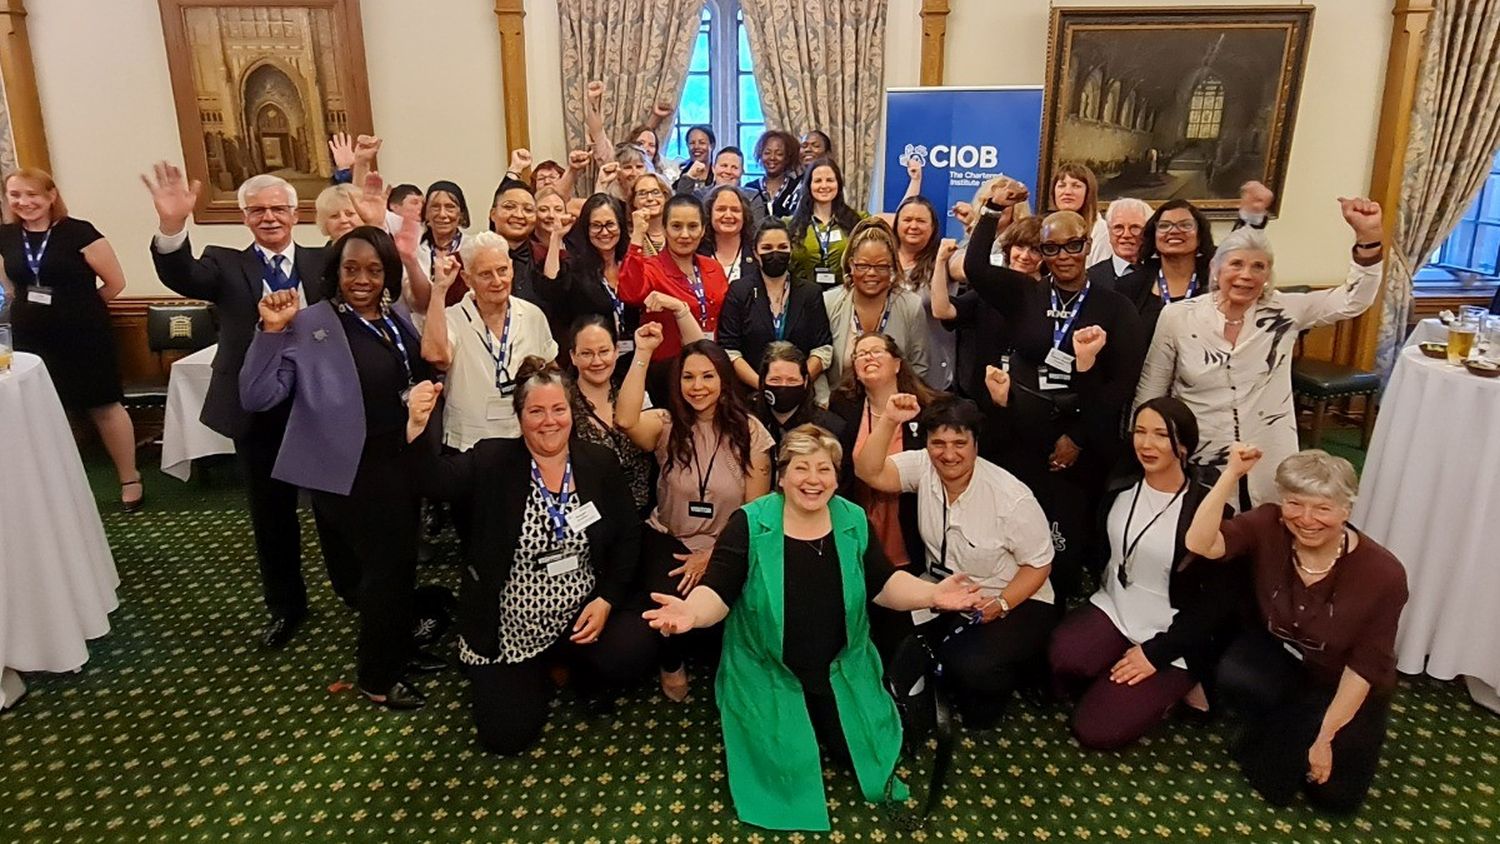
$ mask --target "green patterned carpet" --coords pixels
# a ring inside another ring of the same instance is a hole
[[[530,755],[509,761],[486,756],[473,742],[463,681],[453,672],[425,681],[430,705],[418,713],[384,713],[328,686],[352,675],[353,620],[326,588],[307,528],[313,616],[291,648],[265,653],[252,644],[262,617],[245,519],[231,480],[196,478],[190,486],[153,475],[152,508],[138,516],[105,515],[123,581],[112,633],[94,644],[90,665],[77,676],[32,676],[30,698],[0,718],[0,841],[294,840],[647,842],[815,840],[821,836],[779,836],[736,822],[722,768],[715,714],[700,675],[690,704],[673,707],[646,684],[621,699],[614,716],[591,717],[564,695],[543,739]],[[1118,754],[1083,753],[1071,740],[1061,708],[1022,703],[1001,729],[964,734],[944,800],[923,832],[902,834],[859,798],[850,774],[827,775],[835,841],[1500,841],[1500,718],[1473,707],[1459,686],[1422,679],[1403,682],[1394,710],[1390,737],[1370,804],[1355,821],[1328,821],[1305,808],[1271,809],[1246,788],[1227,756],[1228,726],[1167,725],[1139,746]],[[90,466],[102,499],[114,495],[106,474]],[[423,568],[427,579],[450,578],[453,566]]]

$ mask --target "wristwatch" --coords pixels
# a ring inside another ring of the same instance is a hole
[[[1003,215],[1008,206],[996,205],[987,200],[981,207],[979,212],[981,216],[992,217],[998,218]]]
[[[1000,608],[1000,617],[1003,618],[1009,614],[1012,608],[1004,597],[1003,595],[998,597],[998,601]]]

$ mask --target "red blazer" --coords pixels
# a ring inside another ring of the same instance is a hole
[[[680,271],[669,253],[664,252],[648,259],[640,247],[631,245],[619,272],[618,293],[624,303],[640,307],[650,292],[657,291],[685,302],[705,333],[712,337],[717,328],[718,317],[728,290],[728,281],[722,267],[711,257],[696,255],[695,259],[707,303],[707,320],[703,318],[697,297],[693,292],[689,278]],[[641,322],[657,322],[663,326],[663,342],[653,354],[653,361],[669,360],[678,356],[682,343],[675,321],[667,312],[646,310],[641,317]]]

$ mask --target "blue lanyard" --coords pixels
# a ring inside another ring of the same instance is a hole
[[[269,254],[257,246],[253,251],[260,259],[263,265],[263,284],[274,292],[286,289],[296,289],[300,283],[295,263],[287,258],[287,263],[290,268],[290,272],[284,274],[288,283],[287,287],[282,287],[274,283],[277,274],[282,272],[275,262],[275,258],[284,256]]]
[[[49,226],[40,244],[34,253],[29,239],[25,230],[21,231],[21,239],[24,250],[26,263],[33,277],[31,283],[39,285],[40,281],[39,273],[42,260],[47,249],[54,227]]]
[[[1163,305],[1170,304],[1175,301],[1181,301],[1172,298],[1169,291],[1169,287],[1163,271],[1159,273],[1159,290]],[[1188,288],[1182,299],[1189,299],[1195,297],[1197,290],[1197,278],[1195,272],[1191,278]]]
[[[531,476],[538,489],[548,516],[552,524],[556,542],[562,542],[566,539],[567,531],[566,507],[569,499],[569,488],[571,484],[572,471],[571,460],[567,463],[559,493],[555,496],[544,482],[537,463],[531,459]]]
[[[787,309],[786,305],[792,280],[788,277],[783,282],[783,290],[779,305],[779,312],[772,313],[774,335],[778,341],[784,339],[787,316]],[[770,305],[770,299],[768,294],[768,309]]]
[[[412,384],[414,380],[408,351],[397,326],[387,313],[382,313],[381,319],[389,332],[388,336],[373,324],[356,314],[356,321],[382,341],[385,346],[395,349],[400,359],[406,374],[408,384]],[[343,309],[350,310],[347,305],[341,305]]]
[[[708,304],[704,287],[698,267],[694,258],[692,277],[689,282],[690,288],[697,300],[700,313],[700,325],[707,329],[709,318]]]
[[[891,315],[893,301],[889,291],[876,333],[884,335]],[[852,308],[852,324],[853,336],[857,337],[862,333],[866,333],[860,322],[857,308]]]
[[[1087,281],[1085,287],[1070,304],[1068,309],[1064,311],[1054,282],[1050,287],[1050,296],[1051,308],[1047,315],[1054,321],[1053,348],[1061,349],[1062,344],[1068,335],[1089,293],[1090,285]],[[1066,312],[1066,319],[1062,317]]]
[[[457,254],[462,238],[462,231],[455,231],[450,245],[445,251],[446,254]],[[429,239],[429,250],[431,258],[431,263],[430,274],[435,274],[436,270],[438,250],[435,240]]]
[[[498,348],[491,341],[492,335],[488,326],[481,321],[479,326],[473,329],[478,334],[487,352],[495,363],[495,387],[502,390],[502,385],[506,383],[508,374],[506,370],[510,348],[509,340],[513,307],[508,303],[502,333],[498,342]],[[475,320],[469,313],[465,305],[464,313],[472,327]]]
[[[820,264],[826,261],[828,255],[831,242],[831,235],[834,230],[835,222],[830,220],[826,228],[820,228],[815,219],[812,224],[815,236],[819,245],[820,257]]]
[[[616,337],[620,339],[623,332],[623,324],[624,304],[601,271],[600,282],[610,301],[613,313]]]

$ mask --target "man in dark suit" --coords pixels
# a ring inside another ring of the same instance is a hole
[[[291,232],[298,212],[295,188],[273,175],[255,175],[241,185],[236,198],[255,243],[241,251],[209,245],[194,259],[185,225],[196,204],[201,186],[197,180],[189,184],[180,169],[161,161],[150,176],[143,176],[158,214],[159,230],[150,247],[159,279],[177,294],[215,303],[221,332],[211,380],[200,419],[207,427],[232,439],[246,478],[250,515],[266,604],[272,616],[262,635],[265,646],[279,649],[291,639],[306,614],[307,600],[301,569],[301,546],[297,488],[271,477],[289,413],[290,402],[263,413],[247,413],[240,404],[238,374],[258,323],[259,299],[276,290],[297,289],[305,307],[321,298],[321,281],[327,248],[294,245]]]
[[[1106,221],[1112,253],[1110,258],[1090,266],[1086,272],[1091,286],[1115,290],[1117,280],[1129,274],[1134,268],[1139,256],[1143,228],[1153,211],[1147,202],[1133,198],[1122,198],[1111,201],[1106,212]]]

